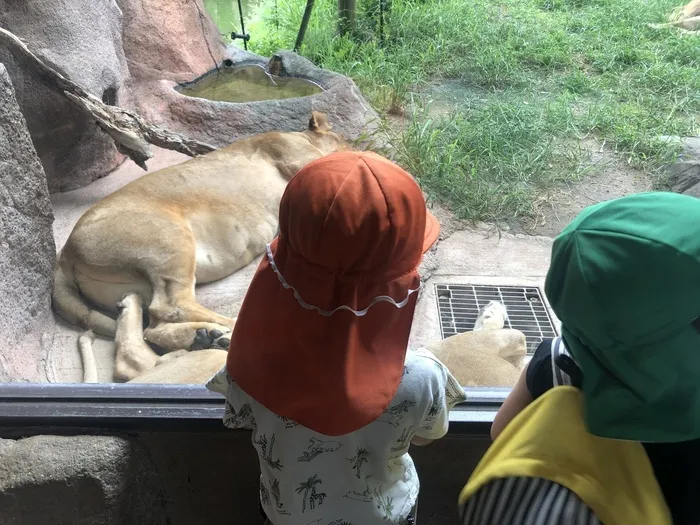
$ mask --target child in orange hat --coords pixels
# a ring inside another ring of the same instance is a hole
[[[261,461],[260,502],[268,521],[276,525],[369,525],[414,523],[419,481],[408,451],[410,443],[425,444],[447,434],[450,409],[467,398],[462,388],[441,362],[427,350],[406,351],[421,278],[417,270],[423,254],[436,242],[440,226],[426,209],[423,194],[414,180],[398,166],[373,153],[343,152],[331,154],[304,167],[289,183],[280,204],[279,236],[269,245],[248,290],[232,335],[227,365],[206,386],[226,396],[225,425],[231,428],[253,428],[252,441]]]

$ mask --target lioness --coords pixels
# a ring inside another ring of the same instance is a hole
[[[520,377],[526,354],[526,339],[524,334],[518,330],[504,328],[507,315],[506,307],[498,301],[491,301],[480,313],[475,323],[474,331],[461,333],[427,345],[427,349],[434,353],[447,367],[463,387],[513,387]]]
[[[144,338],[171,350],[190,349],[203,329],[212,345],[216,338],[210,332],[230,330],[233,321],[202,306],[195,300],[195,283],[208,283],[228,276],[260,255],[276,234],[279,203],[287,183],[298,170],[311,161],[330,153],[349,149],[348,143],[332,131],[325,114],[313,111],[307,130],[302,132],[271,132],[240,140],[226,147],[177,165],[145,175],[98,202],[81,217],[58,256],[52,300],[56,313],[67,321],[108,337],[116,335],[115,319],[87,305],[84,298],[106,311],[115,313],[115,305],[128,293],[138,293],[149,305],[150,323]]]
[[[700,30],[700,0],[691,0],[689,3],[682,7],[674,9],[669,18],[669,22],[660,24],[649,24],[649,26],[656,29],[674,27],[678,28],[684,31],[689,32]]]
[[[519,330],[503,329],[507,314],[503,304],[492,300],[480,313],[473,331],[459,334],[433,343],[427,347],[445,364],[463,387],[513,387],[521,372],[526,351],[525,336]],[[218,342],[219,349],[212,349],[192,351],[178,350],[159,357],[144,340],[142,322],[142,300],[135,294],[127,294],[118,304],[119,315],[117,320],[116,351],[113,378],[119,382],[177,384],[203,384],[225,365],[229,333],[222,334]],[[93,335],[89,330],[78,339],[83,362],[85,383],[97,383],[97,368],[92,347]]]
[[[219,348],[190,351],[184,349],[173,351],[162,356],[157,355],[144,340],[141,299],[137,294],[129,293],[118,304],[117,330],[115,339],[116,349],[113,377],[116,382],[179,384],[203,384],[225,365],[230,333],[221,333],[215,345]],[[78,343],[83,362],[84,383],[97,383],[97,368],[92,346],[94,338],[92,331],[88,331],[80,336]]]

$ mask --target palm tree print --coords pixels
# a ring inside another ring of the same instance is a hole
[[[439,414],[442,410],[442,396],[440,392],[436,391],[433,397],[432,403],[429,409],[428,416],[431,418],[433,418]]]
[[[274,460],[272,459],[274,443],[275,443],[275,435],[273,434],[271,439],[269,443],[269,451],[268,448],[268,442],[266,434],[262,434],[259,439],[252,441],[256,444],[260,446],[261,450],[261,455],[263,459],[271,469],[280,471],[283,467],[280,460]]]
[[[382,488],[383,489],[382,485],[380,485],[372,490],[372,494],[377,505],[377,509],[384,513],[384,519],[388,520],[392,518],[393,512],[393,497],[384,497]]]
[[[391,452],[396,452],[403,451],[408,448],[409,442],[413,436],[414,432],[414,427],[412,424],[410,427],[404,428],[401,435],[398,439],[395,446],[391,448]]]
[[[242,405],[240,410],[238,413],[228,400],[225,401],[225,413],[223,421],[224,425],[230,428],[252,428],[254,425],[254,417],[250,404],[246,404]]]
[[[369,455],[369,451],[363,448],[358,448],[355,456],[348,459],[353,465],[352,467],[355,471],[357,479],[361,479],[361,469],[364,463],[368,462]]]
[[[321,505],[326,496],[326,493],[316,493],[316,485],[322,484],[322,480],[316,475],[313,475],[304,482],[299,485],[295,491],[299,494],[303,493],[302,514],[306,511],[308,501],[309,510],[313,510],[317,505]]]
[[[270,495],[268,490],[264,483],[264,482],[261,478],[260,485],[260,495],[261,503],[265,506],[269,505],[270,503]]]
[[[274,498],[276,510],[278,514],[283,515],[290,515],[290,513],[284,509],[284,505],[281,501],[281,497],[279,484],[279,480],[273,478],[273,480],[270,487],[272,496]]]
[[[459,403],[466,401],[466,394],[463,389],[452,377],[448,375],[447,384],[445,388],[445,394],[448,400],[450,405],[453,406]]]

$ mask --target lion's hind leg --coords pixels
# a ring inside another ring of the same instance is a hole
[[[153,268],[147,273],[153,289],[153,295],[149,309],[149,315],[151,319],[150,328],[155,328],[160,322],[167,323],[184,323],[193,322],[218,324],[230,328],[234,325],[232,319],[221,315],[199,304],[195,297],[195,247],[193,239],[185,239],[178,252],[165,260],[157,268]]]
[[[167,353],[161,356],[156,363],[156,367],[168,362],[172,361],[189,353],[189,350],[179,350]]]
[[[186,286],[154,282],[154,289],[153,300],[149,308],[149,315],[151,319],[151,328],[155,328],[158,323],[195,323],[216,324],[230,329],[233,325],[233,319],[220,315],[199,304],[196,300],[194,294],[194,277],[192,282]]]
[[[127,294],[117,306],[119,313],[117,324],[117,330],[115,338],[116,348],[116,353],[114,371],[115,380],[126,382],[151,369],[155,366],[159,357],[144,340],[143,331],[143,313],[141,299],[137,294]]]
[[[98,383],[97,366],[93,350],[94,334],[90,329],[79,336],[78,344],[83,364],[83,383]]]

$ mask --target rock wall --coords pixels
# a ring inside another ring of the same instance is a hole
[[[131,76],[132,83],[137,84],[143,80],[166,79],[181,82],[191,80],[209,70],[222,61],[225,46],[216,25],[206,11],[201,0],[116,0],[124,13],[123,26],[123,45]]]
[[[108,103],[119,104],[125,100],[123,89],[128,73],[122,42],[122,12],[115,0],[0,0],[0,25],[23,39],[42,60]],[[0,61],[6,64],[36,149],[47,176],[50,192],[64,191],[80,187],[106,174],[123,161],[124,157],[118,153],[111,140],[64,98],[49,89],[44,82],[15,62],[11,54],[0,48]]]
[[[0,349],[0,382],[17,380],[32,381],[45,381],[45,374],[40,366],[43,360],[42,335],[52,328],[53,318],[50,308],[50,294],[52,286],[55,249],[52,227],[53,217],[45,175],[34,148],[5,67],[0,63]]]
[[[379,119],[351,79],[317,67],[300,56],[290,53],[279,53],[279,65],[287,74],[309,77],[325,87],[324,93],[308,97],[241,104],[221,103],[183,96],[173,89],[180,83],[188,82],[228,62],[252,61],[265,64],[266,59],[224,44],[218,29],[206,11],[202,0],[0,0],[0,25],[23,39],[42,60],[107,103],[135,109],[152,122],[219,147],[253,134],[275,130],[286,131],[304,130],[313,109],[327,112],[335,130],[352,140],[376,127],[366,125]],[[0,61],[6,64],[35,147],[46,173],[50,193],[63,192],[81,187],[107,174],[126,159],[117,150],[109,137],[64,98],[51,90],[35,75],[17,64],[6,50],[0,49]]]
[[[680,142],[682,150],[677,162],[667,167],[667,174],[669,186],[672,191],[693,196],[700,198],[700,137],[687,137],[682,139],[675,137],[665,137],[673,141]]]
[[[0,25],[23,39],[42,60],[108,104],[138,108],[137,86],[144,81],[157,80],[187,81],[200,75],[221,62],[225,48],[218,30],[200,0],[0,0]],[[62,192],[81,187],[109,173],[125,159],[116,149],[111,139],[65,99],[47,87],[43,81],[17,63],[8,51],[0,48],[0,61],[6,64],[35,147],[46,173],[50,192]]]
[[[111,525],[133,524],[138,525],[164,525],[169,522],[166,511],[166,497],[162,482],[147,453],[137,440],[110,436],[35,436],[18,440],[0,439],[0,522],[4,525]]]

